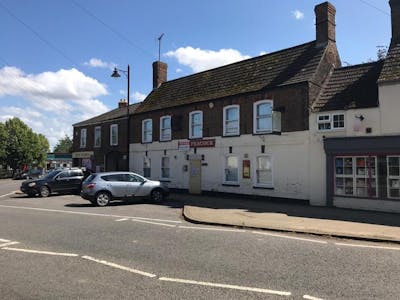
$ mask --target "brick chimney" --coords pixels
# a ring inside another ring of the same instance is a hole
[[[126,99],[121,99],[118,104],[118,108],[127,107],[128,103]]]
[[[400,41],[400,0],[390,0],[389,2],[391,9],[391,21],[392,31],[391,44],[398,44]]]
[[[153,89],[157,89],[161,84],[167,81],[167,69],[168,65],[166,63],[159,61],[157,61],[153,63]]]
[[[335,28],[336,26],[335,21],[336,9],[332,4],[328,2],[324,2],[316,6],[314,10],[316,18],[316,38],[317,46],[322,46],[326,45],[329,41],[336,42],[336,37]]]

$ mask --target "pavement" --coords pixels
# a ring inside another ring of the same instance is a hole
[[[400,214],[326,207],[319,207],[293,203],[239,198],[226,198],[218,196],[203,196],[183,194],[174,194],[170,197],[184,202],[183,215],[187,220],[198,223],[224,225],[237,227],[262,229],[289,232],[303,233],[327,236],[385,242],[400,243]]]

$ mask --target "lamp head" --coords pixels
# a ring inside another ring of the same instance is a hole
[[[114,68],[114,70],[111,76],[111,77],[118,78],[120,77],[120,75],[117,69],[118,68]]]

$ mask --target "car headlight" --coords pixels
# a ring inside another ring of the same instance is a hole
[[[36,184],[35,182],[32,182],[28,184],[29,187],[33,187],[37,185]]]

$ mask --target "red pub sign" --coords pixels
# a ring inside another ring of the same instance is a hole
[[[190,147],[193,148],[202,148],[211,147],[215,147],[215,139],[208,139],[206,140],[198,140],[190,141]]]

